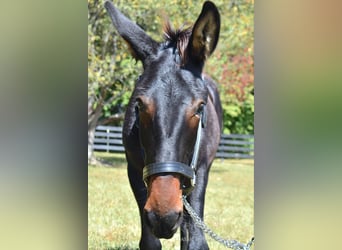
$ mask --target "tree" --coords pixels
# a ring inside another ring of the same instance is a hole
[[[128,99],[130,86],[133,86],[134,82],[133,78],[137,75],[138,68],[131,66],[131,60],[128,54],[123,53],[123,43],[118,37],[113,31],[110,21],[101,1],[93,0],[89,0],[88,3],[88,162],[94,162],[93,151],[92,147],[94,140],[95,129],[97,125],[113,123],[119,123],[123,118],[123,109],[121,107],[128,103]]]
[[[218,46],[206,65],[206,72],[218,82],[224,114],[224,133],[240,133],[245,134],[254,133],[254,50],[253,46],[254,38],[253,22],[254,14],[254,0],[214,0],[221,14],[221,31]],[[142,70],[141,62],[135,62],[129,53],[124,41],[117,34],[103,5],[105,1],[93,0],[88,0],[88,131],[88,160],[92,160],[92,148],[96,126],[102,124],[121,125],[124,112],[135,82]],[[115,5],[126,15],[137,23],[153,38],[159,42],[162,38],[162,28],[164,19],[168,16],[175,27],[188,26],[194,23],[200,11],[203,0],[191,0],[187,1],[179,0],[148,0],[144,1],[133,0],[128,3],[124,1],[116,1]]]
[[[221,13],[221,31],[219,44],[216,52],[208,65],[207,69],[219,84],[221,98],[224,116],[224,133],[250,134],[254,134],[254,49],[253,45],[254,41],[254,0],[231,0],[227,5],[227,1],[215,1],[217,4]]]

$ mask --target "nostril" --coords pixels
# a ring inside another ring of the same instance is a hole
[[[174,223],[172,229],[173,230],[177,230],[177,229],[180,224],[182,220],[182,217],[183,213],[181,212],[177,212],[179,213],[175,213],[175,217],[174,217],[175,219],[173,223]]]
[[[145,214],[145,220],[147,224],[150,228],[152,228],[154,224],[155,224],[157,220],[157,216],[156,215],[153,211],[149,211],[145,210],[144,213],[145,211],[144,216]]]
[[[182,213],[180,212],[173,212],[169,213],[162,218],[164,223],[167,225],[171,228],[175,227],[173,226],[178,226],[179,223],[181,219],[182,215]]]

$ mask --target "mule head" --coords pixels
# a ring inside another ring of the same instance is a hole
[[[202,71],[205,61],[212,53],[217,45],[220,27],[220,16],[215,4],[206,1],[198,18],[193,27],[182,31],[174,31],[168,25],[164,32],[166,40],[160,43],[156,42],[139,27],[116,9],[110,2],[106,2],[105,6],[113,22],[119,33],[129,45],[135,58],[142,61],[144,68],[144,72],[138,79],[129,104],[126,115],[135,117],[132,123],[139,127],[140,144],[144,153],[145,166],[157,163],[174,162],[189,165],[192,160],[198,127],[201,126],[200,119],[202,113],[208,100],[208,89],[202,77]],[[189,181],[181,172],[160,171],[156,174],[152,174],[145,180],[148,192],[148,197],[144,209],[144,218],[154,235],[160,238],[171,238],[182,221],[183,205],[181,200],[183,184]]]

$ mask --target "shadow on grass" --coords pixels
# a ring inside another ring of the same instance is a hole
[[[228,167],[242,167],[240,168],[247,167],[254,167],[254,159],[215,159],[211,168],[210,172],[221,173],[223,173],[231,171]]]
[[[254,166],[254,159],[228,159],[216,158],[214,161],[214,165],[215,163],[219,164],[223,164],[228,165],[226,164],[233,165],[247,165]]]
[[[139,248],[133,248],[129,246],[120,246],[116,247],[112,248],[113,247],[109,248],[106,248],[106,250],[139,250]]]
[[[97,167],[96,166],[112,167],[117,168],[125,167],[127,166],[127,162],[124,154],[113,153],[101,152],[95,152],[96,162],[90,165]]]
[[[216,173],[224,173],[228,172],[228,170],[224,168],[220,168],[216,167],[217,168],[211,168],[209,174],[213,172]]]

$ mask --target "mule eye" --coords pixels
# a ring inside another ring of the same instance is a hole
[[[145,109],[145,105],[144,104],[140,98],[137,98],[136,101],[136,106],[139,111],[143,111]]]
[[[204,109],[205,104],[203,103],[201,103],[198,108],[195,114],[198,115],[202,114]]]

